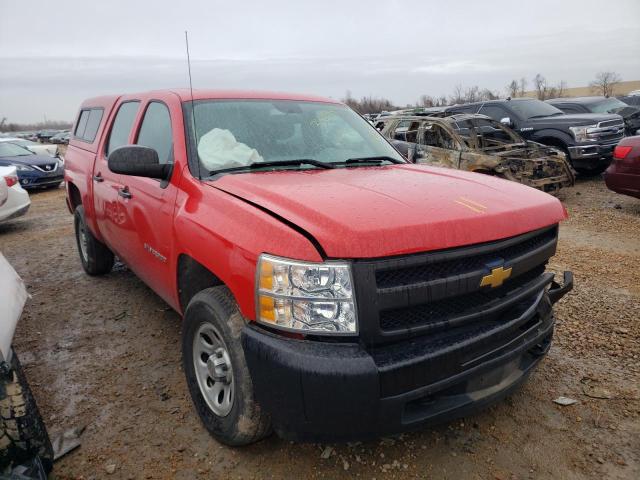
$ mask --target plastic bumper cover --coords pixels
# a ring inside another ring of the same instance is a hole
[[[613,155],[613,151],[617,143],[617,142],[609,144],[602,144],[580,145],[568,147],[570,159],[574,167],[581,168],[596,168],[601,165],[610,163]]]
[[[449,361],[452,350],[459,348],[462,357],[464,345],[446,345],[436,352],[432,349],[426,354],[419,372],[408,372],[426,379],[421,386],[399,394],[384,396],[382,382],[390,373],[406,376],[408,358],[396,358],[393,365],[376,363],[376,353],[368,351],[358,344],[332,343],[289,339],[265,331],[255,326],[246,326],[242,335],[244,349],[258,402],[271,414],[275,430],[283,437],[300,441],[347,441],[400,432],[447,421],[476,411],[508,395],[524,381],[550,347],[554,323],[551,306],[573,287],[571,272],[565,272],[563,286],[554,282],[546,293],[542,291],[534,303],[522,315],[534,319],[523,332],[494,350],[465,363],[465,368],[443,378],[438,376],[440,362]]]

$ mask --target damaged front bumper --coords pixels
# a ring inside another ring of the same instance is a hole
[[[427,335],[404,341],[402,345],[380,346],[373,349],[352,343],[335,343],[285,338],[250,324],[242,331],[242,341],[257,400],[271,415],[274,427],[280,436],[299,441],[342,441],[357,440],[406,431],[451,420],[474,412],[507,396],[525,380],[550,347],[554,325],[552,306],[573,287],[573,278],[570,272],[565,272],[563,285],[553,282],[536,296],[532,304],[522,308],[508,323],[518,334],[506,341],[496,332],[487,331],[483,333],[495,345],[481,355],[468,359],[464,337],[453,343],[444,343]],[[410,349],[415,353],[410,358],[407,353]],[[457,365],[452,372],[452,362]]]

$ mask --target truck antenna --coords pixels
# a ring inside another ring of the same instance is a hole
[[[189,48],[188,36],[188,32],[189,31],[185,30],[185,40],[187,60],[190,92],[191,113],[192,119],[193,129],[193,133],[195,145],[195,157],[197,161],[198,169],[198,177],[201,181],[202,178],[200,168],[200,161],[197,152],[197,141],[198,141],[195,115],[193,93],[192,80],[190,59]]]

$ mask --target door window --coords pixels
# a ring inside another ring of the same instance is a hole
[[[506,111],[499,106],[493,105],[484,105],[479,113],[488,116],[496,121],[500,121],[501,119],[509,116]]]
[[[399,122],[395,129],[393,137],[396,140],[407,141],[405,142],[416,143],[417,141],[417,135],[419,126],[419,122],[407,120],[402,120],[404,121]]]
[[[139,106],[140,101],[130,101],[122,104],[119,109],[114,120],[108,143],[106,152],[107,156],[116,148],[128,144],[129,135],[131,131]]]
[[[422,144],[426,146],[447,149],[458,149],[458,144],[444,128],[437,124],[424,122],[423,127],[424,132]]]
[[[158,154],[159,162],[162,164],[173,163],[173,141],[171,123],[169,110],[165,104],[160,102],[151,102],[147,108],[138,135],[137,144],[155,149]]]

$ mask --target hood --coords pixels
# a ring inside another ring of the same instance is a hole
[[[540,191],[498,178],[454,170],[418,165],[406,164],[382,167],[363,167],[320,170],[261,172],[224,175],[207,183],[211,186],[264,208],[305,230],[319,242],[329,258],[373,258],[450,248],[506,238],[557,223],[566,217],[565,210],[557,199]]]
[[[636,119],[640,118],[640,108],[635,106],[624,106],[626,107],[621,107],[613,110],[613,112],[623,117],[624,120]]]
[[[603,121],[620,120],[620,115],[615,114],[584,113],[586,114],[567,114],[536,118],[531,118],[527,120],[527,124],[538,125],[556,125],[579,126],[592,125]]]
[[[31,155],[13,156],[6,156],[0,157],[0,164],[19,164],[40,166],[47,165],[57,162],[59,160],[56,158],[48,155],[36,154]]]

